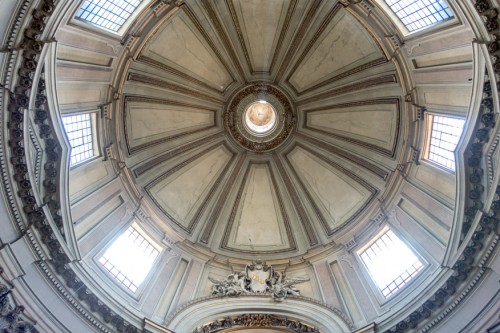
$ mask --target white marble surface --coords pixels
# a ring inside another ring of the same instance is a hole
[[[165,179],[150,189],[150,192],[166,211],[180,223],[187,227],[192,216],[203,201],[214,182],[230,158],[230,153],[222,147],[220,147],[201,157]]]
[[[173,106],[152,104],[153,103],[138,103],[132,102],[127,109],[127,126],[129,137],[129,145],[135,146],[166,137],[184,132],[214,125],[214,115],[212,111],[191,109]]]
[[[233,228],[236,228],[233,241],[235,246],[254,246],[258,247],[267,246],[282,246],[287,237],[283,235],[283,223],[280,209],[276,197],[269,172],[268,166],[264,164],[251,164],[249,174],[244,189],[239,208]]]
[[[390,149],[395,139],[397,124],[397,112],[396,105],[388,104],[381,104],[379,105],[363,105],[351,107],[314,112],[309,113],[308,118],[308,125],[313,128],[316,128],[366,142],[371,144],[375,144],[386,149]]]
[[[171,65],[186,73],[210,83],[214,88],[219,89],[229,84],[232,80],[227,72],[217,58],[206,44],[202,43],[202,38],[194,32],[196,28],[189,24],[184,14],[179,14],[168,22],[161,32],[159,32],[148,46],[146,50],[146,55],[152,54],[152,57]]]
[[[368,199],[370,192],[358,183],[310,153],[301,148],[295,148],[288,156],[293,166],[309,191],[314,198],[316,203],[322,210],[331,228],[337,227],[346,220],[359,209],[362,204]]]
[[[331,24],[315,44],[298,68],[292,75],[290,80],[295,87],[300,91],[334,76],[375,59],[381,56],[380,52],[368,33],[364,29],[351,15],[341,11],[333,21],[334,22],[340,17],[336,24]]]
[[[260,71],[268,71],[273,57],[275,40],[279,37],[280,19],[286,12],[287,4],[290,0],[259,0],[253,1],[243,0],[233,1],[241,19],[240,25],[244,31],[246,46],[249,53],[252,64],[253,70]]]

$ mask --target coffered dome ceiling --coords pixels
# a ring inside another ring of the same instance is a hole
[[[180,0],[142,1],[125,25],[115,34],[76,17],[87,1],[7,0],[0,6],[13,20],[0,20],[5,47],[0,50],[1,165],[2,190],[0,227],[0,285],[16,304],[0,318],[35,320],[39,332],[189,332],[219,328],[246,313],[287,319],[327,333],[360,331],[391,332],[471,332],[497,323],[498,311],[500,191],[498,99],[499,45],[498,1],[448,1],[448,20],[408,33],[382,0]],[[214,295],[213,283],[243,271],[250,262],[262,260],[283,278],[299,281],[300,296],[295,292],[280,303],[272,303],[271,293],[246,293],[233,298]],[[383,288],[364,258],[382,240],[394,235],[393,243],[406,244],[416,258],[415,264]],[[151,271],[135,285],[108,260],[107,252],[133,233],[132,238],[150,251]],[[463,133],[448,130],[460,142],[448,150],[446,166],[428,156],[432,130],[443,122],[464,124]],[[82,154],[79,139],[94,142]],[[72,133],[84,126],[82,138]]]
[[[407,147],[414,139],[405,126],[410,120],[404,111],[401,68],[397,61],[388,60],[388,45],[381,44],[373,28],[367,27],[335,1],[296,1],[292,0],[256,1],[191,1],[152,28],[132,60],[126,64],[122,73],[122,95],[114,125],[109,130],[129,171],[129,184],[160,229],[171,230],[190,244],[232,257],[255,255],[276,258],[304,253],[314,247],[334,242],[354,229],[365,227],[380,209],[379,202],[397,188],[396,166],[408,158]]]

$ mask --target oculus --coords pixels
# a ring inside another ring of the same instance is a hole
[[[230,100],[227,108],[223,114],[223,122],[226,128],[236,143],[248,150],[259,153],[269,151],[274,149],[281,145],[290,135],[293,132],[296,125],[296,115],[290,99],[278,88],[266,83],[260,83],[247,86],[234,94]]]

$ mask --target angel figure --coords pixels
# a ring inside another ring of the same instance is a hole
[[[212,288],[212,295],[227,296],[237,296],[244,292],[248,292],[246,286],[245,275],[242,273],[231,273],[226,279],[222,280],[217,280],[210,277],[209,276],[209,280],[213,283]]]
[[[296,296],[300,296],[300,292],[294,285],[308,281],[309,281],[309,278],[287,278],[280,273],[276,271],[272,280],[272,284],[270,288],[273,295],[273,299],[278,302],[282,301],[289,295]]]

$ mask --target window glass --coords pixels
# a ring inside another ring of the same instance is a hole
[[[85,0],[77,13],[76,18],[106,29],[114,32],[118,31],[134,11],[140,4],[143,0]]]
[[[359,254],[360,257],[367,268],[371,276],[385,298],[388,298],[400,289],[412,279],[423,268],[423,264],[413,252],[389,229],[375,240],[369,247]]]
[[[429,144],[426,158],[450,170],[455,171],[455,157],[454,152],[462,133],[465,120],[462,118],[456,118],[433,115],[429,115],[427,119],[431,127]]]
[[[406,27],[410,33],[452,18],[454,17],[452,12],[445,0],[384,0],[388,5]]]
[[[155,260],[159,256],[159,251],[132,226],[127,229],[127,231],[117,238],[113,243],[98,260],[111,275],[122,285],[129,289],[130,291],[135,292],[146,277],[151,269]]]
[[[94,157],[96,154],[94,147],[93,136],[94,138],[92,119],[92,114],[88,113],[81,114],[62,117],[62,121],[71,146],[71,158],[70,164],[74,165]]]

